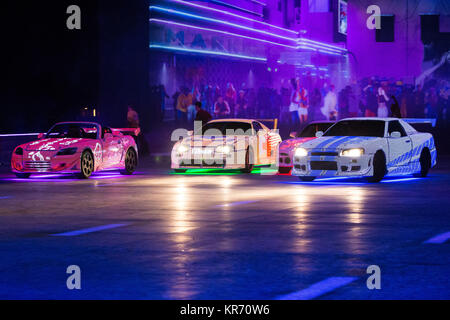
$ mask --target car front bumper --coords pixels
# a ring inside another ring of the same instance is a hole
[[[373,175],[372,159],[374,155],[366,154],[360,157],[323,156],[294,157],[294,166],[292,171],[292,175],[299,176],[324,177],[344,176],[355,177],[364,177]]]

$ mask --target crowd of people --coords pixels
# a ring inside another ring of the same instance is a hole
[[[257,89],[247,88],[244,83],[237,89],[232,83],[228,83],[223,89],[216,85],[195,86],[191,89],[183,87],[172,95],[173,107],[176,112],[176,118],[179,123],[190,123],[197,119],[203,120],[211,118],[254,118],[258,119],[279,118],[282,123],[288,124],[292,128],[300,127],[311,121],[326,120],[331,121],[349,117],[362,117],[435,118],[447,122],[447,112],[449,105],[450,83],[445,80],[433,80],[428,82],[423,86],[408,85],[398,81],[386,80],[381,80],[374,78],[353,81],[338,91],[334,85],[328,82],[323,82],[320,86],[312,87],[304,86],[301,80],[297,78],[284,83],[277,89],[263,86]],[[161,105],[161,118],[164,113],[165,101],[169,96],[162,85],[156,89]],[[199,110],[201,116],[197,117]]]

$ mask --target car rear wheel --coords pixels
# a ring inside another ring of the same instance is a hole
[[[79,176],[80,178],[84,179],[88,179],[92,174],[94,170],[94,160],[93,156],[91,152],[86,150],[82,153],[81,158],[81,164],[80,166],[81,170]]]
[[[316,178],[317,177],[307,176],[299,176],[299,179],[302,181],[307,182],[311,182],[315,180]]]
[[[247,149],[245,160],[245,168],[241,169],[241,172],[244,173],[251,173],[254,167],[253,154],[252,150],[251,149]]]
[[[31,174],[29,173],[15,173],[16,176],[21,179],[26,179],[30,178]]]
[[[386,165],[386,159],[384,153],[380,151],[378,151],[375,155],[373,159],[373,174],[372,176],[367,178],[368,181],[373,183],[377,183],[381,181],[383,179],[387,172]]]
[[[422,152],[419,160],[420,164],[420,172],[416,174],[416,176],[421,177],[426,177],[431,167],[431,157],[430,153],[428,149],[424,149]]]
[[[137,167],[138,161],[136,152],[131,147],[127,152],[125,158],[125,168],[121,173],[125,175],[130,175],[134,173]]]

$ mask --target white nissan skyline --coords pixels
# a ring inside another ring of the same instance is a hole
[[[173,148],[171,157],[172,169],[176,172],[183,173],[190,169],[201,168],[230,169],[239,169],[244,173],[250,173],[255,165],[272,165],[277,163],[278,153],[278,147],[281,142],[281,138],[277,131],[270,129],[262,123],[256,120],[246,119],[223,119],[221,120],[214,120],[209,122],[196,132],[190,132],[189,135],[176,143]]]
[[[339,121],[325,132],[317,132],[318,138],[305,143],[295,150],[292,175],[297,176],[304,181],[312,181],[318,177],[365,177],[371,182],[379,182],[386,176],[394,176],[414,174],[424,177],[428,174],[430,168],[436,165],[437,153],[433,136],[429,133],[418,132],[407,122],[419,122],[415,119],[377,118],[351,118]],[[430,121],[427,118],[424,122]]]

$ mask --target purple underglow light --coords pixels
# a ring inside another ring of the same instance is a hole
[[[173,2],[181,3],[181,4],[203,9],[220,13],[238,18],[267,26],[281,30],[287,32],[297,35],[298,35],[298,32],[288,29],[284,28],[264,22],[253,19],[243,16],[238,15],[230,12],[201,5],[192,3],[190,2],[179,0],[173,0]],[[257,3],[259,2],[253,1]],[[262,4],[265,5],[267,4]]]
[[[157,22],[167,24],[180,26],[195,29],[213,32],[220,33],[227,35],[232,36],[243,38],[251,40],[263,42],[275,45],[286,47],[286,48],[297,49],[297,47],[295,46],[291,46],[274,42],[267,40],[251,37],[238,34],[220,30],[208,28],[201,27],[177,22],[167,20],[151,18],[149,22]]]
[[[265,58],[255,57],[228,53],[220,52],[205,50],[201,50],[185,48],[168,46],[154,44],[150,44],[150,48],[164,49],[169,50],[186,52],[191,53],[198,53],[215,55],[222,56],[238,58],[254,60],[259,61],[265,62],[268,60]]]
[[[262,30],[252,28],[228,22],[221,20],[200,16],[188,13],[167,8],[156,6],[150,6],[150,10],[154,10],[166,12],[193,18],[196,19],[213,22],[230,26],[242,29],[259,33],[264,34],[282,39],[295,42],[298,40],[295,38],[287,37],[283,36],[273,33]]]

